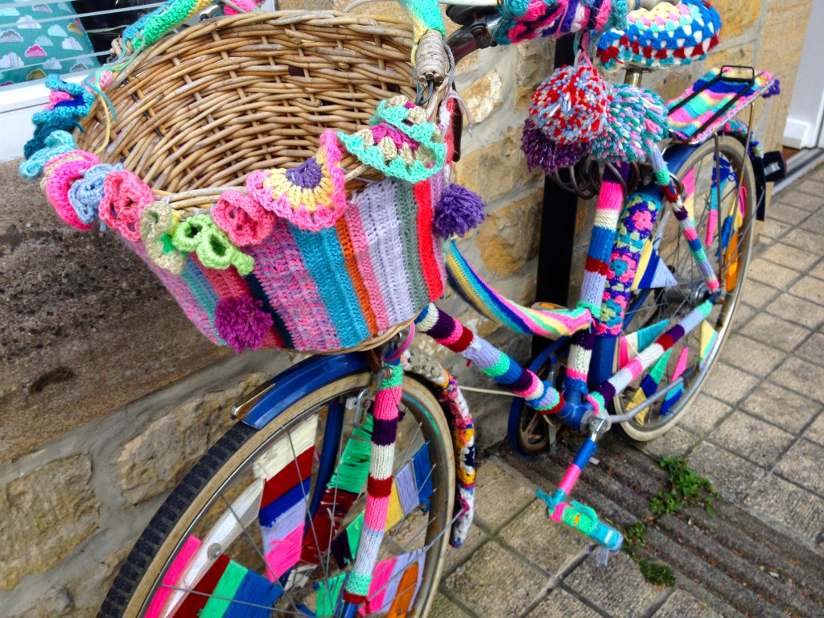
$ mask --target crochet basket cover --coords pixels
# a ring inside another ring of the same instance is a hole
[[[426,305],[442,296],[446,279],[441,238],[484,215],[464,189],[449,184],[453,152],[452,135],[454,100],[440,98],[428,112],[401,95],[382,101],[368,127],[351,134],[327,128],[320,136],[317,152],[297,167],[256,171],[247,177],[245,191],[227,190],[200,208],[174,209],[167,198],[121,164],[123,157],[101,160],[108,151],[101,148],[98,155],[82,150],[83,133],[78,127],[97,99],[109,101],[102,92],[118,78],[107,68],[81,84],[69,84],[52,75],[46,82],[51,91],[50,103],[34,117],[35,134],[26,147],[20,174],[39,183],[62,220],[85,231],[99,218],[101,227],[114,232],[154,271],[194,325],[213,343],[232,346],[237,352],[264,347],[326,352],[356,347],[412,320]],[[360,191],[348,191],[341,161],[345,158],[377,173]],[[439,224],[436,213],[441,202],[451,205]]]

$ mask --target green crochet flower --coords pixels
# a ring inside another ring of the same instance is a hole
[[[202,263],[209,268],[220,269],[226,269],[233,264],[242,277],[248,274],[254,269],[254,259],[250,256],[243,253],[233,244],[226,233],[220,230],[208,214],[198,214],[180,223],[173,232],[172,243],[177,249],[190,253],[195,252]]]

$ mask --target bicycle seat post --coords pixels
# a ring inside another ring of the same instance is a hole
[[[624,83],[630,85],[637,87],[641,86],[643,70],[639,68],[627,68],[625,75]]]

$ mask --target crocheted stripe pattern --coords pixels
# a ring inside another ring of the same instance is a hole
[[[453,547],[460,547],[468,534],[474,516],[475,490],[475,436],[473,420],[469,407],[454,377],[450,374],[436,361],[413,347],[401,358],[405,372],[420,375],[433,385],[451,426],[454,452],[456,459],[456,479],[455,514],[457,518],[452,525],[450,543]]]
[[[585,265],[585,269],[578,307],[586,309],[590,312],[595,320],[600,319],[600,313],[609,266],[608,262],[612,249],[623,202],[623,191],[620,184],[608,170],[604,177],[597,205],[592,233]],[[594,342],[595,328],[575,333],[570,348],[565,383],[566,387],[584,394],[588,393],[587,380]]]
[[[497,292],[478,275],[460,252],[455,242],[451,241],[446,246],[446,263],[448,276],[451,287],[471,306],[478,312],[497,323],[521,334],[542,336],[554,339],[570,335],[589,326],[592,319],[591,314],[587,308],[579,308],[568,310],[536,310],[522,306],[509,300]]]
[[[606,284],[603,296],[599,319],[596,325],[596,335],[617,337],[621,331],[627,306],[638,267],[641,254],[655,224],[661,204],[654,191],[641,191],[632,195],[625,203],[618,228],[609,262]]]
[[[668,114],[668,123],[672,134],[679,139],[695,143],[701,143],[714,131],[723,126],[756,98],[770,89],[774,81],[771,73],[765,71],[759,72],[755,77],[754,83],[743,91],[741,83],[733,83],[722,79],[708,86],[711,81],[719,75],[721,68],[715,68],[710,70],[680,96],[667,102],[667,106],[671,108],[696,92],[701,91],[684,105]],[[739,92],[742,96],[723,114],[699,134],[697,130],[733,99]]]
[[[457,320],[438,308],[433,304],[429,304],[415,320],[416,328],[450,350],[460,354],[497,382],[515,394],[525,398],[526,403],[544,415],[558,412],[563,408],[564,402],[563,396],[547,382],[542,381],[532,372],[521,367],[518,363],[464,326]]]
[[[398,419],[398,405],[402,396],[403,369],[400,362],[384,362],[384,370],[388,370],[389,376],[383,379],[376,395],[373,410],[374,423],[372,434],[369,473],[367,483],[367,499],[357,555],[344,588],[344,601],[360,604],[365,601],[369,591],[378,554],[385,530],[393,481],[393,469]]]
[[[650,367],[679,341],[701,323],[711,312],[713,305],[711,300],[707,300],[693,310],[679,323],[669,329],[661,335],[651,344],[625,365],[596,391],[584,397],[591,404],[596,415],[600,414],[606,409],[606,404],[625,389],[634,380],[640,377],[644,371]]]
[[[603,33],[598,42],[597,59],[606,70],[617,70],[627,64],[650,68],[660,66],[683,65],[704,59],[710,50],[718,44],[721,21],[718,12],[703,0],[683,0],[676,5],[665,2],[658,4],[651,10],[640,9],[627,13],[627,28],[615,28]]]
[[[541,37],[559,37],[565,34],[587,31],[599,32],[605,28],[623,24],[627,11],[626,1],[616,0],[505,0],[499,7],[503,17],[497,30],[496,39],[498,44],[505,45]]]

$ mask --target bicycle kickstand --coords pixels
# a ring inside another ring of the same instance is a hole
[[[624,539],[622,534],[615,528],[600,521],[594,509],[575,501],[566,502],[581,473],[597,449],[597,441],[604,432],[606,421],[595,418],[590,424],[591,432],[589,438],[582,445],[574,461],[570,465],[558,488],[552,496],[540,490],[537,491],[538,497],[546,503],[548,518],[562,524],[591,539],[610,552],[620,551]],[[599,562],[606,562],[606,555],[599,557]]]

